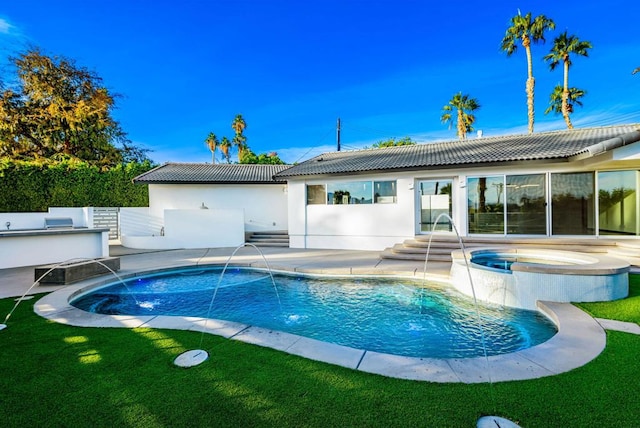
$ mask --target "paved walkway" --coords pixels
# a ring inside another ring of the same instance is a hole
[[[557,323],[559,331],[552,339],[538,346],[517,352],[488,358],[444,359],[401,357],[341,346],[294,335],[226,321],[187,317],[147,316],[112,316],[87,313],[68,305],[69,298],[76,293],[104,282],[105,278],[83,281],[70,286],[33,286],[34,267],[0,270],[0,298],[54,291],[38,301],[35,306],[36,313],[54,321],[72,325],[102,327],[137,327],[170,328],[203,331],[313,359],[364,371],[393,377],[440,382],[463,382],[467,383],[527,379],[553,375],[584,365],[601,353],[607,343],[603,327],[605,320],[598,322],[570,304],[541,302],[539,308]],[[230,260],[233,265],[260,267],[311,274],[357,275],[394,275],[422,278],[424,266],[421,262],[381,260],[376,252],[337,250],[303,250],[284,248],[260,248],[245,247],[238,250]],[[146,271],[201,264],[226,264],[234,248],[160,251],[139,251],[112,245],[110,254],[121,257],[120,276],[125,277]],[[428,263],[427,277],[447,280],[450,265],[446,263]],[[629,326],[622,325],[623,331],[630,331]]]

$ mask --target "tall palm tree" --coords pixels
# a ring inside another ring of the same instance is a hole
[[[582,102],[580,100],[587,92],[578,88],[573,87],[569,89],[567,105],[567,115],[565,119],[570,130],[572,127],[569,116],[573,111],[574,105],[582,106]],[[564,89],[562,85],[557,84],[550,96],[549,106],[544,113],[547,114],[551,112],[558,114],[562,114],[562,104]]]
[[[248,152],[249,148],[247,144],[246,143],[246,137],[240,134],[236,134],[232,140],[232,145],[236,147],[238,152],[238,162],[240,163],[243,161],[244,157]]]
[[[554,44],[550,53],[546,55],[543,59],[548,62],[551,70],[553,70],[562,62],[564,69],[564,76],[561,112],[567,124],[568,129],[574,129],[569,118],[568,103],[570,93],[568,83],[568,79],[569,69],[572,64],[571,55],[588,56],[588,50],[593,47],[591,43],[587,41],[581,41],[574,35],[568,35],[566,30],[554,39]]]
[[[248,148],[246,144],[246,137],[242,134],[246,128],[246,123],[244,119],[241,114],[237,114],[232,122],[231,126],[235,133],[235,135],[232,141],[232,145],[236,147],[238,151],[238,162],[241,162]]]
[[[459,92],[453,96],[449,103],[442,107],[443,113],[441,117],[442,123],[449,124],[449,128],[452,127],[454,120],[453,112],[456,111],[455,118],[458,139],[462,140],[466,139],[467,132],[473,131],[473,125],[475,121],[475,117],[473,113],[481,107],[477,100]]]
[[[543,15],[533,18],[531,12],[528,13],[523,17],[518,9],[518,14],[510,19],[511,26],[507,29],[501,44],[501,50],[505,51],[507,56],[511,56],[517,49],[519,41],[525,50],[527,59],[527,67],[528,77],[526,83],[526,87],[528,114],[528,132],[533,134],[534,126],[534,92],[535,82],[532,69],[531,43],[545,42],[544,33],[546,31],[555,29],[555,22]]]
[[[230,158],[230,150],[232,146],[231,142],[226,136],[224,137],[223,137],[219,145],[220,150],[227,162],[227,163],[231,163]]]
[[[217,148],[218,148],[220,143],[219,142],[216,135],[212,132],[210,132],[208,136],[205,140],[205,143],[212,153],[212,163],[215,164],[215,152]]]
[[[243,132],[246,128],[246,123],[244,119],[241,114],[237,114],[234,119],[231,126],[234,131],[236,135],[241,134],[243,134]]]

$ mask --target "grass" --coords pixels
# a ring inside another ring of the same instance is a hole
[[[185,427],[189,426],[244,427],[315,427],[352,426],[473,427],[481,415],[496,414],[518,422],[527,428],[558,426],[568,427],[637,426],[640,409],[637,357],[640,353],[640,336],[617,332],[607,332],[607,348],[597,359],[583,367],[561,375],[533,380],[474,385],[429,383],[386,378],[313,361],[276,351],[205,334],[202,347],[210,353],[210,359],[198,367],[182,370],[171,363],[183,350],[200,348],[200,333],[173,330],[84,328],[56,324],[33,314],[33,300],[21,303],[0,336],[0,418],[2,427],[114,427]],[[615,302],[610,306],[638,306],[640,282],[635,276],[632,299]],[[15,303],[12,299],[0,300],[0,314],[6,314]],[[595,312],[609,310],[586,305]]]
[[[632,322],[640,324],[640,275],[629,275],[629,294],[628,298],[618,301],[590,303],[582,303],[576,305],[593,316],[599,318],[613,319],[623,321]]]

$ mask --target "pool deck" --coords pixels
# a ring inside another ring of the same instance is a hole
[[[556,322],[559,331],[552,339],[540,345],[518,352],[485,358],[438,359],[402,357],[346,347],[290,334],[232,322],[191,317],[145,316],[113,316],[87,313],[68,305],[69,297],[80,291],[105,282],[105,277],[91,279],[67,286],[35,286],[28,291],[34,280],[34,266],[0,270],[0,298],[19,297],[25,294],[49,293],[35,304],[35,311],[42,316],[57,322],[76,326],[133,328],[144,327],[203,331],[236,340],[280,350],[291,354],[367,372],[398,378],[438,382],[456,382],[473,383],[530,379],[558,374],[584,365],[599,355],[606,345],[605,328],[640,334],[639,325],[594,319],[568,303],[540,302],[539,309]],[[305,250],[285,248],[261,248],[264,257],[251,247],[239,249],[230,262],[237,266],[264,267],[268,264],[271,269],[309,274],[398,276],[423,278],[424,262],[380,260],[378,252],[339,250]],[[117,275],[125,277],[148,271],[196,265],[225,265],[234,248],[158,251],[131,250],[120,246],[110,246],[110,255],[121,257],[121,269]],[[450,263],[427,263],[427,278],[446,280],[449,273]]]

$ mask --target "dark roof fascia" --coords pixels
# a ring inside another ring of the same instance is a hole
[[[287,184],[287,180],[280,180],[271,182],[257,181],[230,182],[228,181],[201,181],[165,180],[160,181],[134,181],[134,183],[139,184],[189,184],[210,185],[214,184],[217,185],[219,184],[228,186],[239,185],[280,185]]]

